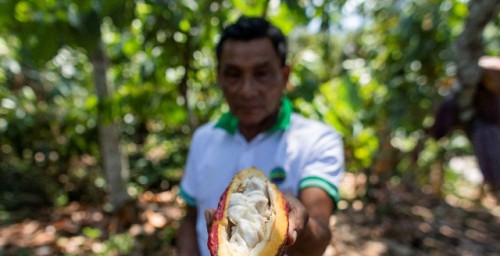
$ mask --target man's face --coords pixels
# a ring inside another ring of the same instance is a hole
[[[268,117],[274,114],[278,111],[283,91],[287,83],[290,70],[289,66],[282,66],[279,58],[273,47],[271,40],[267,38],[261,38],[248,41],[229,40],[224,43],[221,54],[217,75],[218,82],[221,87],[232,113],[238,118],[240,125],[247,126],[259,125]]]

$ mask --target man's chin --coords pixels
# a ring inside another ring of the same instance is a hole
[[[261,121],[257,119],[253,120],[255,119],[240,119],[239,121],[239,125],[242,126],[256,126],[260,124],[261,122]]]
[[[255,115],[240,115],[236,118],[238,118],[239,122],[240,125],[245,126],[256,126],[262,123],[263,118],[259,116]]]

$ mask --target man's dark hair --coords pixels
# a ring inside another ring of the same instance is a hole
[[[235,23],[228,26],[224,29],[220,38],[219,42],[216,47],[217,60],[220,62],[221,55],[224,42],[230,39],[245,41],[262,38],[269,38],[272,42],[274,48],[281,61],[281,65],[286,65],[287,45],[286,39],[281,30],[262,17],[255,17],[241,16]]]

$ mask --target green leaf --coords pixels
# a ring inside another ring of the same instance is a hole
[[[23,22],[33,21],[34,15],[35,13],[30,3],[26,1],[21,1],[17,3],[15,7],[15,17],[18,21]]]
[[[188,32],[191,28],[190,22],[188,20],[184,19],[179,22],[179,29],[184,32]]]
[[[262,16],[264,11],[264,4],[268,1],[256,0],[232,0],[232,2],[235,8],[239,10],[243,15],[252,16]]]
[[[83,228],[82,231],[84,234],[86,236],[90,238],[95,239],[99,238],[102,234],[102,232],[101,230],[97,228],[94,228],[87,226]]]

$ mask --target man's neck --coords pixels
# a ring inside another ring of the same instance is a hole
[[[277,110],[277,112],[264,119],[263,121],[257,124],[253,125],[245,125],[240,123],[238,127],[239,132],[245,137],[248,142],[249,142],[253,139],[260,133],[269,130],[273,125],[276,121],[279,112]]]

